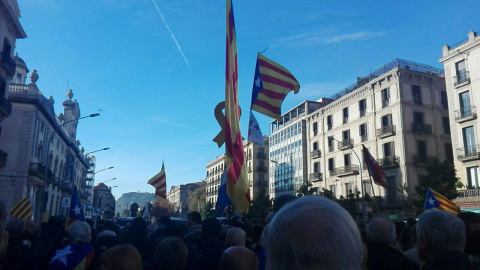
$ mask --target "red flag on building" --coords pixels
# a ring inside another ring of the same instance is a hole
[[[226,0],[226,53],[225,84],[225,123],[224,127],[225,135],[225,144],[227,175],[227,193],[234,206],[240,213],[244,213],[248,208],[250,204],[249,191],[249,182],[247,177],[246,170],[243,146],[243,142],[240,130],[240,125],[239,121],[240,115],[238,91],[238,78],[237,55],[235,26],[233,8],[231,0]]]
[[[362,144],[363,148],[364,157],[364,161],[367,165],[369,173],[373,180],[374,180],[375,184],[379,185],[387,189],[387,183],[384,181],[385,173],[380,166],[373,157],[366,147]]]
[[[156,200],[160,200],[161,199],[166,200],[166,176],[164,164],[162,162],[162,168],[160,172],[153,177],[148,181],[148,184],[152,185],[155,189],[155,194]]]

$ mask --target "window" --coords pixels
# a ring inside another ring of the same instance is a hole
[[[348,111],[348,107],[347,107],[343,109],[343,122],[344,124],[348,122],[349,113]]]
[[[412,85],[412,95],[414,103],[418,105],[422,105],[422,98],[421,91],[421,87],[417,85]]]
[[[446,143],[444,144],[445,152],[445,158],[450,161],[453,162],[454,160],[453,149],[452,144],[448,143]]]
[[[328,115],[327,118],[327,130],[331,130],[333,126],[333,124],[332,115]]]
[[[346,141],[350,139],[350,130],[346,130],[342,132],[342,137],[344,141]]]
[[[389,157],[393,156],[394,149],[393,148],[393,142],[391,142],[383,144],[384,157]]]
[[[397,191],[396,188],[397,187],[396,182],[395,176],[387,176],[386,179],[387,184],[388,188],[387,193],[387,200],[388,204],[392,205],[396,204]]]
[[[336,197],[336,185],[330,185],[330,191],[331,191],[333,196]]]
[[[424,130],[424,117],[422,112],[413,112],[413,121],[414,119],[412,126],[412,131],[416,132],[420,132]]]
[[[313,170],[314,173],[318,173],[320,170],[319,171],[320,166],[319,162],[316,162],[312,165],[314,165]]]
[[[468,79],[465,62],[465,60],[463,60],[461,61],[456,63],[456,84],[462,83],[467,81]]]
[[[444,134],[450,134],[450,128],[449,121],[449,117],[442,117],[442,123],[444,131]]]
[[[359,134],[361,138],[361,141],[364,142],[368,140],[367,129],[367,125],[366,123],[359,126]]]
[[[312,127],[313,129],[313,135],[316,136],[318,132],[318,129],[317,122],[314,122]]]
[[[390,114],[388,115],[382,116],[381,121],[382,127],[384,127],[391,126],[392,124],[392,115]]]
[[[479,167],[477,166],[475,167],[468,167],[467,170],[467,174],[468,188],[478,188],[480,187],[479,172]]]
[[[426,159],[427,156],[426,141],[418,141],[416,142],[417,146],[417,153],[420,159]]]
[[[334,170],[334,158],[330,158],[329,160],[328,158],[328,168],[329,172],[335,171]]]
[[[441,93],[441,100],[442,108],[444,109],[448,109],[448,102],[447,93],[448,92],[444,91],[439,92]]]
[[[360,117],[361,117],[365,116],[366,112],[366,99],[363,99],[359,101],[359,105]]]
[[[312,147],[314,151],[318,150],[318,142],[314,142]]]
[[[476,147],[475,134],[473,125],[462,129],[463,135],[463,140],[464,144],[465,154],[467,156],[475,155],[477,151]]]
[[[382,108],[384,108],[388,106],[389,106],[389,98],[390,100],[389,89],[387,88],[381,91],[382,104]]]
[[[351,165],[351,155],[349,154],[345,154],[344,157],[344,166],[346,167]]]
[[[331,137],[328,137],[328,142],[329,152],[333,152],[334,148],[333,137],[329,136]]]
[[[460,110],[461,118],[469,117],[472,116],[472,112],[471,107],[469,90],[465,92],[459,94],[459,98]]]
[[[345,183],[345,193],[348,197],[348,193],[349,194],[353,193],[353,183]]]

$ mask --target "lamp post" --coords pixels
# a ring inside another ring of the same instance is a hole
[[[86,153],[85,155],[84,153],[84,156],[88,156],[87,155],[101,151],[109,150],[110,148],[111,147],[107,147],[100,149]]]
[[[101,114],[97,113],[95,113],[86,116],[74,119],[67,121],[56,127],[50,136],[48,141],[47,143],[46,152],[47,154],[45,164],[44,174],[44,178],[41,195],[40,206],[42,208],[41,211],[43,211],[43,215],[42,220],[46,219],[45,218],[46,210],[46,198],[45,189],[46,191],[47,178],[49,163],[49,150],[51,142],[54,136],[60,128],[69,123],[83,119],[93,117],[99,116]]]
[[[118,178],[113,178],[102,182],[98,182],[100,183],[104,183],[115,180]]]
[[[359,156],[355,150],[354,149],[352,144],[350,148],[347,149],[351,149],[353,153],[354,153],[358,160],[359,164],[360,181],[361,185],[362,201],[362,217],[365,224],[367,220],[365,210],[366,206],[364,192],[364,185],[362,177],[363,177],[362,166]],[[332,136],[331,138],[337,142],[339,143],[343,143],[339,141]]]
[[[97,171],[92,174],[91,178],[93,178],[93,176],[97,173],[107,170],[115,168],[112,166],[111,167],[105,168],[101,170]]]

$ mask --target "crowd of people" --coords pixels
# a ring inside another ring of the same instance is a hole
[[[300,198],[284,195],[274,201],[273,212],[269,214],[261,224],[254,224],[242,218],[233,218],[229,224],[222,224],[218,218],[202,219],[199,212],[189,212],[186,222],[174,220],[167,216],[150,223],[139,217],[121,227],[112,221],[98,220],[95,225],[89,220],[75,222],[65,231],[66,216],[53,216],[38,229],[32,220],[25,221],[8,215],[4,205],[0,200],[0,269],[73,269],[132,270],[141,269],[180,270],[213,269],[228,270],[255,269],[372,269],[426,269],[480,269],[480,215],[466,212],[457,216],[445,211],[435,210],[426,211],[416,219],[393,223],[385,218],[376,218],[365,224],[357,223],[347,211],[335,202],[320,196],[313,195]]]

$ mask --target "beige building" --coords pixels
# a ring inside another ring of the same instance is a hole
[[[112,187],[109,187],[103,183],[98,183],[93,189],[93,199],[94,207],[95,211],[94,212],[96,216],[102,216],[103,219],[113,219],[115,215],[115,207],[116,201],[114,197],[111,192]]]
[[[373,195],[368,173],[363,161],[362,144],[366,146],[386,173],[385,181],[388,185],[388,190],[373,184],[375,195],[384,198],[378,201],[380,205],[390,206],[401,205],[406,197],[397,191],[397,187],[407,185],[407,194],[414,194],[414,188],[422,176],[426,174],[423,165],[434,156],[441,161],[446,159],[453,160],[445,82],[442,70],[426,65],[400,59],[396,59],[365,77],[361,77],[353,84],[332,97],[334,101],[309,115],[306,119],[308,144],[308,166],[309,179],[315,186],[332,191],[337,198],[352,193],[362,192],[362,180],[365,192]]]
[[[170,190],[167,194],[167,199],[173,206],[174,211],[178,217],[186,218],[189,211],[188,205],[187,203],[187,199],[190,193],[196,190],[202,186],[203,182],[197,182],[195,183],[190,183],[177,186],[172,186]],[[198,211],[195,209],[191,211]]]
[[[480,165],[480,120],[477,115],[479,109],[475,106],[480,104],[480,36],[476,33],[471,31],[466,39],[452,46],[445,45],[442,50],[443,56],[439,61],[444,65],[449,108],[450,124],[452,135],[452,142],[455,152],[454,159],[457,175],[465,186],[465,190],[459,192],[460,198],[480,198],[480,173],[479,169]],[[476,206],[480,205],[478,200]]]
[[[15,73],[16,64],[13,58],[16,40],[26,38],[26,35],[19,21],[20,15],[20,11],[16,0],[5,0],[0,2],[0,48],[2,48],[0,55],[0,136],[3,126],[2,121],[11,114],[12,106],[8,99],[8,92],[9,84]],[[2,168],[6,166],[9,153],[0,146],[0,182],[12,181],[16,176],[11,172],[6,173]]]
[[[51,97],[47,99],[40,91],[36,83],[39,76],[34,69],[30,74],[31,83],[26,84],[28,69],[22,59],[15,57],[16,65],[15,75],[9,87],[9,100],[12,105],[12,113],[3,123],[3,133],[0,139],[0,147],[9,153],[9,158],[6,165],[2,170],[2,174],[15,174],[15,182],[0,181],[0,195],[9,208],[26,196],[30,197],[34,210],[34,218],[39,221],[38,214],[44,209],[47,217],[61,213],[66,215],[68,206],[62,205],[62,199],[70,198],[74,184],[78,189],[82,200],[85,196],[84,189],[86,172],[89,165],[83,154],[83,149],[76,137],[77,126],[80,115],[79,105],[76,100],[72,100],[73,92],[69,91],[63,105],[64,111],[56,116],[53,105],[55,100]],[[48,163],[46,177],[46,200],[42,210],[40,205],[44,181],[46,164]]]
[[[246,141],[243,142],[248,181],[250,182],[250,197],[253,201],[261,188],[264,188],[268,195],[268,174],[269,176],[268,159],[267,155],[269,147],[268,137],[264,135],[264,146],[259,144]],[[207,169],[207,174],[206,178],[207,182],[206,200],[214,205],[216,204],[218,193],[225,164],[225,155],[221,155],[208,163],[206,167]]]

